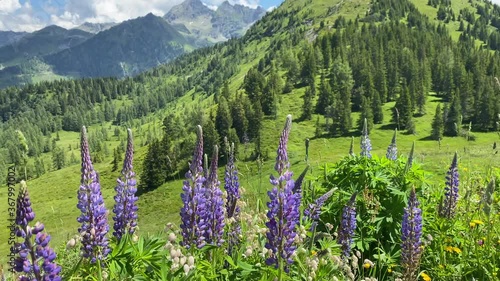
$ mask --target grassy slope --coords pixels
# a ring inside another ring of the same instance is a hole
[[[410,149],[412,141],[416,141],[416,160],[422,164],[436,184],[443,184],[445,172],[451,161],[452,154],[457,150],[460,155],[460,169],[466,168],[471,171],[485,172],[500,157],[492,154],[491,148],[492,142],[500,140],[496,133],[475,133],[477,142],[467,142],[461,138],[444,138],[440,150],[436,141],[421,140],[430,135],[430,124],[432,120],[432,113],[416,119],[417,136],[398,134],[398,145],[401,154],[406,155]],[[79,163],[58,171],[52,172],[29,182],[28,185],[37,219],[43,222],[53,238],[52,246],[58,246],[77,233],[78,224],[75,219],[79,214],[76,195],[79,184]],[[245,190],[244,198],[253,204],[258,197],[265,199],[265,192],[269,188],[268,177],[273,171],[275,153],[279,135],[286,115],[292,113],[296,119],[301,111],[303,89],[297,89],[291,94],[282,96],[277,119],[264,122],[263,140],[264,154],[268,155],[260,170],[256,162],[239,162],[240,178],[242,186]],[[311,138],[309,162],[315,175],[319,173],[323,164],[336,161],[347,154],[351,137],[333,138],[314,138],[316,115],[311,120],[293,124],[289,145],[291,168],[297,176],[306,165],[304,161],[304,139]],[[179,223],[178,213],[181,204],[179,195],[182,187],[182,179],[165,184],[153,191],[142,195],[139,200],[139,226],[142,233],[161,231],[166,222]],[[159,132],[159,125],[164,111],[156,113],[146,119],[139,132],[134,125],[136,149],[134,165],[139,170],[147,147],[141,147],[148,129],[152,126]],[[111,210],[113,203],[113,189],[118,172],[111,172],[111,156],[103,162],[95,165],[96,170],[100,173],[106,205]],[[383,125],[376,125],[371,135],[374,153],[383,156],[392,136],[392,130],[380,129],[389,123],[391,103],[385,105],[385,120]],[[248,69],[257,63],[264,54],[260,52],[250,61],[246,61],[230,82],[231,92],[238,90]],[[343,2],[343,6],[348,12],[345,16],[349,18],[355,18],[357,14],[363,15],[367,8],[366,1],[358,0]],[[193,101],[189,92],[173,106],[178,110],[185,104],[201,103],[205,108],[213,104],[211,97],[206,99],[196,96]],[[61,132],[58,144],[66,149],[70,145],[75,148],[79,140],[78,133]],[[318,0],[319,5],[313,5],[309,15],[325,17],[326,0]],[[6,212],[0,212],[0,241],[7,241]],[[268,39],[258,43],[250,43],[245,49],[252,52],[266,49],[269,44]],[[300,7],[307,1],[285,1],[283,8]],[[8,247],[7,243],[0,243],[0,264],[4,262]],[[429,97],[427,112],[433,113],[437,102],[434,97]],[[111,137],[108,143],[110,152],[119,142],[116,137]],[[241,145],[239,158],[242,159],[252,148],[245,149]],[[113,135],[114,127],[105,123],[109,136]],[[7,202],[6,195],[3,191],[0,195],[0,202]],[[329,15],[327,19],[331,24],[337,15]],[[355,150],[359,152],[359,141],[357,137]],[[100,126],[92,126],[89,131],[97,130]],[[353,121],[357,120],[358,113],[353,113]],[[47,154],[45,164],[51,160]],[[319,21],[315,21],[314,25],[319,27]],[[223,177],[223,168],[219,175]],[[464,154],[464,147],[468,150]],[[109,218],[111,223],[112,212]]]

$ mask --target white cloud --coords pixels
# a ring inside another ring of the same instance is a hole
[[[21,8],[21,5],[18,0],[0,0],[0,15],[3,14],[8,14],[13,12]]]
[[[0,0],[0,10],[3,12],[0,12],[0,30],[25,31],[32,32],[36,30],[41,29],[48,24],[39,18],[38,11],[34,11],[30,3],[26,2],[22,6],[18,1],[17,3],[18,5],[10,3],[5,4],[12,0],[8,0],[4,3],[5,0]],[[9,7],[11,12],[6,12]],[[4,10],[2,9],[7,8]]]
[[[156,15],[162,16],[166,13],[174,6],[183,2],[185,0],[72,0],[58,0],[58,4],[51,0],[46,0],[42,2],[41,7],[34,9],[30,4],[30,0],[21,5],[19,0],[0,0],[0,30],[28,31],[31,32],[51,24],[55,24],[65,28],[73,28],[85,22],[99,23],[108,22],[119,22],[145,15],[151,12]],[[256,8],[261,0],[228,0],[232,4],[238,4]],[[213,9],[226,0],[201,0],[208,7]]]

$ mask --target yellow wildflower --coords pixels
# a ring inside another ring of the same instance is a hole
[[[476,226],[476,223],[472,222],[470,222],[469,225],[472,229],[473,228]]]
[[[449,252],[453,252],[453,247],[451,246],[447,246],[445,249],[445,251]]]
[[[365,269],[368,269],[372,266],[368,263],[364,263],[363,266]]]
[[[316,256],[317,254],[318,253],[314,250],[312,250],[311,253],[312,256]]]
[[[430,276],[425,273],[421,273],[421,277],[422,277],[424,281],[430,281],[432,280]]]
[[[458,254],[460,254],[462,252],[459,248],[455,247],[453,247],[453,251],[457,253]]]
[[[388,268],[387,272],[390,273],[392,273],[392,269],[390,268]]]
[[[473,220],[472,222],[476,223],[476,224],[480,225],[484,224],[484,222],[480,220]]]

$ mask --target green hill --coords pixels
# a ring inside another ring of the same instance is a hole
[[[91,151],[102,181],[107,206],[111,206],[114,183],[119,172],[112,170],[113,150],[120,151],[126,127],[133,128],[137,146],[135,166],[140,177],[139,224],[141,233],[160,231],[168,220],[178,222],[179,196],[184,170],[193,145],[195,126],[201,123],[205,129],[206,148],[220,142],[225,135],[238,144],[241,177],[248,200],[252,202],[264,195],[268,187],[267,178],[272,170],[278,136],[285,116],[292,113],[294,120],[289,147],[292,167],[296,174],[305,166],[304,143],[306,138],[311,139],[309,161],[314,175],[320,174],[322,166],[347,154],[351,137],[359,137],[359,119],[368,118],[375,155],[384,155],[394,129],[399,127],[398,142],[402,156],[409,152],[412,142],[416,142],[416,160],[425,167],[430,184],[441,185],[452,154],[459,150],[461,167],[485,175],[499,160],[492,146],[499,138],[500,89],[493,78],[500,75],[500,54],[489,49],[476,47],[476,41],[457,39],[450,30],[451,25],[437,25],[437,21],[427,16],[430,7],[399,0],[351,1],[299,0],[285,2],[250,28],[244,37],[192,52],[130,79],[92,79],[46,82],[21,88],[0,90],[0,115],[3,119],[0,132],[0,174],[10,162],[21,166],[23,160],[15,130],[20,129],[25,135],[29,146],[28,181],[36,212],[48,229],[54,229],[54,243],[61,244],[76,233],[76,191],[78,187],[78,130],[83,125],[90,125]],[[439,144],[430,130],[437,104],[443,107],[441,138]],[[8,236],[3,217],[0,221],[0,241]],[[149,163],[153,163],[160,174],[147,173]],[[113,50],[126,57],[122,47]],[[85,65],[84,56],[73,57]],[[488,15],[490,23],[495,16],[492,11]],[[5,194],[0,194],[0,200],[6,201]],[[0,251],[8,251],[2,244]]]

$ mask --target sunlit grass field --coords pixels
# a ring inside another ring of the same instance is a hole
[[[463,137],[443,138],[440,147],[437,141],[427,140],[430,133],[434,110],[439,101],[436,97],[430,96],[426,105],[427,115],[415,118],[417,135],[408,135],[403,132],[398,133],[398,150],[401,157],[406,157],[415,141],[415,159],[425,168],[430,183],[438,188],[443,188],[445,174],[456,150],[459,156],[459,170],[464,178],[472,174],[488,175],[491,168],[500,166],[500,154],[494,154],[493,143],[500,142],[499,134],[495,132],[485,133],[473,132],[476,141],[468,141]],[[75,153],[79,162],[57,171],[53,171],[27,183],[36,216],[35,220],[43,222],[52,237],[52,244],[55,248],[65,245],[66,241],[77,234],[78,224],[76,219],[80,212],[76,207],[80,177],[79,150],[75,148],[79,142],[79,134],[75,132],[60,132],[58,145],[65,148],[68,160],[71,153]],[[264,203],[267,199],[266,192],[270,189],[269,175],[273,173],[277,142],[286,115],[291,114],[297,120],[301,113],[303,89],[297,89],[293,93],[281,96],[277,119],[265,119],[263,131],[263,158],[259,161],[243,162],[253,149],[252,144],[247,147],[240,145],[238,166],[241,184],[244,190],[243,198],[251,205],[255,205],[259,197]],[[330,138],[326,133],[319,137],[315,137],[316,115],[310,120],[293,123],[289,143],[289,152],[291,169],[297,177],[309,163],[312,177],[321,173],[321,168],[326,164],[335,162],[348,154],[351,137]],[[155,190],[142,194],[139,199],[139,232],[144,234],[161,232],[167,222],[178,224],[181,199],[182,178],[164,184]],[[114,188],[120,171],[111,171],[112,151],[125,136],[125,130],[117,137],[113,136],[115,126],[104,124],[109,136],[108,149],[111,153],[102,163],[96,163],[95,168],[100,175],[102,189],[107,208],[111,210],[113,205]],[[376,125],[370,134],[373,149],[372,153],[383,157],[392,138],[393,130],[390,121],[390,114],[393,103],[384,104],[384,124]],[[147,118],[139,131],[135,128],[135,153],[134,166],[139,176],[147,147],[142,145],[149,127],[159,137],[162,114],[158,113]],[[9,250],[7,242],[9,233],[7,227],[7,213],[2,210],[0,220],[0,261],[4,264]],[[355,140],[354,151],[359,154],[359,133],[353,129],[352,134]],[[305,141],[310,138],[309,161],[305,161]],[[7,192],[0,192],[0,202],[7,202]],[[89,132],[102,129],[100,125],[89,126]],[[353,124],[357,122],[358,112],[353,114]],[[47,154],[45,158],[46,166],[51,160]],[[218,172],[222,178],[224,171],[222,167]],[[113,213],[110,212],[108,219],[111,224]],[[324,126],[324,120],[320,116],[320,123]],[[198,102],[210,104],[209,100]],[[72,151],[68,151],[69,145],[73,147]]]

